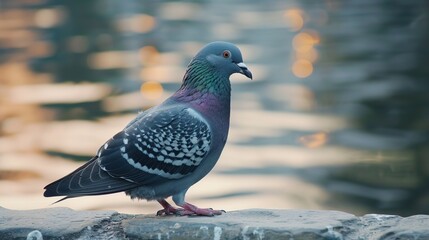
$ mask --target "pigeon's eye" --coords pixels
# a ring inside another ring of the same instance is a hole
[[[227,50],[225,50],[222,54],[223,57],[226,58],[230,58],[231,54],[231,52]]]

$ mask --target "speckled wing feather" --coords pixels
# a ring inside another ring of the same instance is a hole
[[[66,176],[46,186],[45,189],[44,196],[68,196],[65,198],[68,198],[86,195],[96,195],[123,191],[137,186],[136,184],[119,178],[113,178],[107,173],[101,169],[97,161],[97,155],[85,164]],[[64,198],[59,201],[66,199]]]
[[[123,191],[140,186],[149,186],[159,184],[172,179],[179,179],[194,172],[209,151],[211,140],[211,133],[209,125],[196,111],[190,108],[171,108],[165,110],[142,114],[122,131],[117,134],[100,148],[96,156],[84,165],[68,175],[46,186],[44,196],[64,196],[68,198],[86,195],[97,195]]]
[[[190,174],[196,170],[207,154],[210,149],[211,139],[211,133],[209,125],[200,114],[191,108],[175,107],[159,111],[151,111],[116,135],[100,148],[97,160],[101,168],[113,177],[120,178],[140,185],[149,186],[153,184],[159,184],[172,179],[179,179]]]

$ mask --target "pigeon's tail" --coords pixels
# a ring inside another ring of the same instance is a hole
[[[115,178],[111,176],[103,170],[101,168],[97,161],[97,157],[94,157],[85,164],[66,176],[46,186],[44,194],[45,197],[60,196],[66,196],[66,197],[54,203],[62,201],[68,198],[72,198],[82,196],[97,195],[113,193],[124,191],[138,186],[134,183],[120,178]]]

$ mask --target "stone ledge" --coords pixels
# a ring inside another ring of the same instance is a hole
[[[0,239],[123,239],[244,239],[292,239],[296,240],[303,239],[363,239],[429,239],[429,215],[417,215],[405,218],[399,216],[371,214],[359,217],[347,213],[336,211],[290,210],[252,209],[228,212],[220,216],[212,217],[188,217],[141,215],[130,215],[122,214],[112,211],[76,211],[66,208],[54,208],[20,211],[0,208]]]

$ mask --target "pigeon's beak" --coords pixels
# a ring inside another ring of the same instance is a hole
[[[240,69],[240,73],[251,79],[252,79],[252,74],[245,64],[242,61],[241,63],[237,63],[237,65]]]

